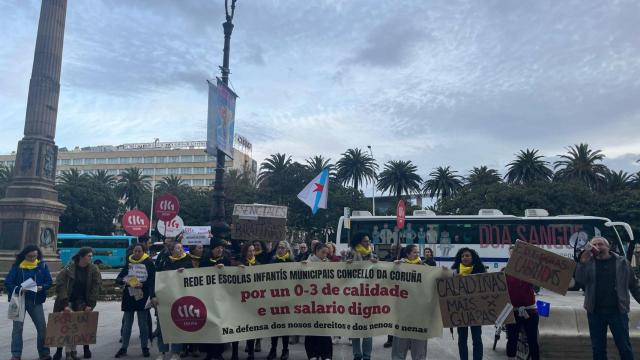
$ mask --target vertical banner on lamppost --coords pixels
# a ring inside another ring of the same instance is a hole
[[[235,106],[237,95],[226,85],[218,78],[216,86],[208,81],[209,87],[208,112],[207,123],[207,153],[211,155],[215,155],[218,149],[225,153],[228,157],[233,158],[233,150],[235,111]]]

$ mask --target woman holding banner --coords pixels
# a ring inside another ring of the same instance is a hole
[[[198,268],[200,265],[201,260],[203,253],[203,245],[199,244],[197,245],[190,245],[189,248],[189,258],[191,259],[192,263],[192,268]]]
[[[256,254],[254,246],[255,242],[248,242],[243,245],[241,250],[241,254],[240,258],[239,267],[243,268],[247,266],[254,266],[262,264],[258,260]],[[251,339],[246,341],[246,351],[249,355],[248,354],[247,360],[254,360],[255,344],[256,339]],[[238,341],[232,343],[232,356],[231,360],[238,360]]]
[[[122,345],[114,357],[118,358],[126,356],[133,324],[134,315],[137,315],[143,357],[150,357],[148,345],[149,333],[148,314],[145,308],[148,300],[152,292],[155,281],[155,267],[152,260],[146,252],[146,246],[142,243],[136,243],[133,248],[132,253],[127,259],[127,263],[117,276],[116,282],[125,286],[122,295],[122,302],[121,309],[124,313],[123,321],[124,320],[122,336]]]
[[[97,266],[92,263],[93,250],[89,247],[82,247],[72,258],[71,262],[59,272],[56,278],[56,297],[53,312],[59,312],[84,311],[88,312],[93,311],[97,303],[98,295],[101,285],[101,275]],[[67,349],[66,356],[66,360],[74,360],[78,359],[74,346]],[[88,345],[83,345],[84,358],[91,358],[92,355]],[[61,359],[62,353],[62,348],[57,348],[53,358],[57,360]]]
[[[352,239],[350,245],[351,249],[347,254],[346,259],[347,263],[351,263],[354,261],[370,261],[374,263],[378,261],[373,249],[369,236],[364,233],[357,233]],[[366,338],[352,338],[352,349],[354,360],[371,360],[372,340],[371,336]]]
[[[182,271],[188,268],[192,268],[192,261],[184,251],[181,243],[177,242],[173,242],[168,245],[169,255],[166,260],[156,271]],[[171,352],[172,354],[170,360],[180,360],[180,352],[183,348],[182,344],[164,344],[162,336],[162,331],[160,327],[160,323],[158,321],[158,349],[161,354],[155,360],[163,360],[165,353]],[[158,304],[157,299],[153,297],[152,302],[156,305]]]
[[[226,243],[220,239],[212,238],[210,245],[209,252],[202,257],[199,266],[200,268],[215,267],[218,269],[222,269],[226,266],[230,266],[230,260],[225,254],[225,247]],[[223,359],[222,355],[224,351],[224,343],[215,343],[205,345],[206,353],[205,360],[219,360]]]
[[[305,336],[305,350],[308,358],[311,359],[322,360],[331,359],[333,354],[333,344],[330,336]],[[313,253],[307,260],[301,263],[305,264],[308,262],[326,262],[330,261],[328,257],[329,250],[327,244],[317,243],[313,249]]]
[[[394,335],[392,342],[392,360],[405,360],[410,349],[411,353],[411,360],[426,360],[427,356],[427,340],[420,340],[405,338],[400,338]],[[395,260],[394,263],[398,264],[403,263],[411,265],[418,265],[423,266],[425,265],[419,256],[419,249],[417,245],[412,244],[405,247],[404,252],[406,256],[400,260]]]
[[[464,247],[459,250],[456,255],[452,267],[454,273],[460,276],[466,276],[486,272],[485,267],[476,251],[470,248]],[[470,326],[472,338],[473,350],[473,360],[482,360],[483,354],[483,347],[481,335],[482,333],[481,326]],[[468,346],[467,342],[468,338],[469,327],[457,327],[458,337],[458,343],[459,355],[461,360],[468,360]]]
[[[437,266],[437,265],[434,258],[433,251],[434,250],[429,247],[425,247],[424,250],[424,257],[422,260],[425,265],[432,266]]]
[[[29,314],[37,330],[37,348],[40,360],[51,359],[49,347],[45,347],[46,327],[46,322],[44,314],[43,305],[46,299],[46,292],[52,285],[52,278],[47,266],[42,260],[42,251],[35,245],[28,245],[16,255],[16,259],[5,279],[5,285],[10,302],[13,296],[24,296],[24,304],[25,308],[20,310]],[[11,338],[11,348],[12,360],[19,360],[22,354],[23,344],[22,338],[24,321],[18,321],[14,320]],[[22,284],[31,279],[35,284],[35,290],[26,290],[22,288]]]
[[[272,258],[270,262],[275,264],[280,263],[286,263],[293,262],[290,247],[288,242],[283,240],[278,242],[275,255]],[[276,337],[271,337],[271,347],[268,355],[266,360],[274,360],[277,356],[277,350],[278,336],[274,336]],[[282,353],[280,359],[283,360],[287,360],[289,357],[289,336],[282,336]]]

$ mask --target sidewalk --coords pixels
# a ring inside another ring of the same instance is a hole
[[[100,302],[95,309],[100,312],[98,328],[98,339],[97,344],[92,346],[93,359],[103,360],[112,359],[119,348],[119,340],[122,315],[119,302]],[[457,359],[457,334],[454,341],[448,329],[444,329],[443,338],[430,339],[428,347],[428,359]],[[494,337],[494,329],[490,326],[483,327],[484,359],[506,359],[505,351],[506,341],[504,333],[498,344],[496,351],[491,350]],[[6,317],[8,302],[4,299],[0,303],[0,314],[3,314],[0,326],[4,331],[0,339],[0,359],[10,359],[11,323]],[[23,336],[24,343],[22,360],[28,360],[37,359],[36,340],[35,328],[27,314]],[[137,323],[134,322],[131,341],[126,359],[142,359],[138,335]],[[375,337],[372,359],[391,359],[391,349],[382,348],[387,337]],[[334,360],[352,360],[351,347],[345,338],[338,344],[334,345]],[[303,344],[290,345],[290,360],[306,360]],[[265,359],[268,353],[270,345],[270,340],[266,339],[262,341],[262,352],[256,354],[256,359]],[[49,299],[44,306],[46,317],[53,307],[53,300]],[[158,353],[156,341],[150,347],[153,360]],[[240,353],[240,360],[246,359],[246,353]],[[225,359],[229,359],[231,354],[225,353]],[[240,351],[242,352],[244,344],[240,343]],[[469,346],[471,349],[471,342],[469,338]]]

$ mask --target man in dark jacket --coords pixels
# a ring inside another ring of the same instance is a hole
[[[584,307],[587,311],[594,360],[607,359],[607,327],[610,329],[622,360],[633,359],[633,354],[629,336],[629,319],[628,314],[630,307],[630,292],[636,301],[640,302],[640,283],[633,270],[625,258],[611,252],[609,243],[604,237],[594,237],[583,252],[576,270],[576,281],[585,285],[585,294]]]

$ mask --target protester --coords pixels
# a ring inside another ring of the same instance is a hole
[[[25,307],[24,311],[29,314],[35,326],[37,333],[37,348],[40,360],[51,359],[50,354],[50,349],[45,347],[46,327],[43,305],[46,299],[46,292],[52,285],[52,280],[51,275],[46,264],[42,259],[42,251],[35,245],[28,245],[16,255],[16,259],[5,279],[5,286],[10,302],[13,296],[19,296],[24,293],[24,303]],[[13,321],[13,327],[11,337],[11,348],[12,360],[20,360],[22,354],[23,344],[23,321]],[[36,283],[36,292],[23,289],[21,284],[30,279]]]
[[[354,261],[370,261],[374,263],[378,261],[371,244],[369,236],[364,233],[357,233],[352,239],[350,245],[351,249],[347,255],[346,261],[350,263]],[[352,349],[354,360],[371,360],[372,342],[372,337],[367,337],[365,338],[352,338]]]
[[[190,245],[189,248],[189,258],[191,259],[192,263],[192,268],[198,268],[200,265],[200,261],[203,254],[203,249],[204,251],[203,245],[199,244],[197,245]]]
[[[307,244],[305,242],[301,242],[298,247],[299,251],[295,258],[295,261],[298,262],[305,260],[307,260],[310,255]]]
[[[401,259],[404,250],[400,244],[394,242],[391,246],[389,251],[383,259],[383,261],[392,262]],[[388,348],[392,347],[393,343],[393,336],[388,334],[386,342],[383,345],[384,348]]]
[[[538,329],[539,317],[536,305],[534,286],[529,283],[511,276],[506,275],[508,291],[511,303],[514,308],[514,314],[516,323],[506,325],[507,341],[507,357],[510,359],[516,359],[518,341],[521,327],[525,331],[529,352],[529,358],[532,360],[539,360]],[[510,256],[515,246],[512,245],[509,250]]]
[[[594,360],[607,359],[607,327],[610,329],[621,359],[625,360],[634,358],[629,336],[629,328],[630,292],[636,301],[640,303],[640,282],[626,259],[610,251],[610,246],[608,240],[602,237],[595,237],[586,246],[580,257],[575,274],[576,280],[585,285],[584,307],[587,311],[588,322]]]
[[[184,251],[181,243],[177,242],[173,242],[168,245],[169,253],[162,265],[162,267],[156,269],[156,271],[171,271],[175,270],[180,272],[188,268],[192,268],[192,261]],[[180,357],[180,353],[183,348],[182,344],[165,344],[162,335],[162,331],[160,327],[160,323],[158,323],[158,337],[157,341],[158,349],[161,354],[155,360],[163,360],[166,353],[172,352],[170,360],[178,360]],[[158,301],[153,295],[152,301],[157,307]]]
[[[479,256],[475,250],[465,247],[459,250],[455,256],[452,268],[455,273],[461,276],[467,276],[472,274],[485,273],[486,270]],[[473,350],[473,360],[482,360],[483,354],[481,333],[482,334],[481,326],[470,326],[472,338]],[[457,327],[458,339],[458,343],[459,355],[461,360],[468,360],[468,346],[467,342],[468,338],[469,327]]]
[[[427,356],[427,340],[419,340],[407,338],[401,338],[397,337],[393,337],[392,352],[392,360],[405,360],[410,349],[411,352],[411,360],[424,360]],[[418,246],[413,244],[407,246],[404,251],[406,256],[400,260],[394,260],[396,264],[404,263],[412,265],[419,265],[423,266],[424,264],[419,256],[419,251]]]
[[[287,241],[279,241],[276,248],[276,253],[272,258],[270,262],[273,263],[288,263],[293,261],[289,244]],[[276,337],[271,337],[271,347],[268,355],[266,360],[274,360],[277,356],[277,352],[278,336],[274,336]],[[289,357],[289,336],[282,336],[282,345],[283,347],[280,359],[283,360],[287,360]]]
[[[83,247],[72,257],[72,261],[57,274],[56,279],[56,298],[53,311],[58,312],[84,311],[91,312],[96,306],[102,279],[98,267],[92,263],[93,250],[89,247]],[[67,348],[66,357],[67,360],[74,360],[78,359],[74,346]],[[88,345],[83,345],[83,357],[86,359],[93,357]],[[53,359],[57,360],[61,359],[62,353],[62,348],[57,348],[55,353]]]
[[[226,266],[230,266],[230,260],[225,252],[225,248],[226,242],[220,239],[212,238],[211,241],[208,253],[202,256],[199,267],[203,268],[210,267],[214,267],[221,269]],[[205,360],[223,360],[224,344],[220,343],[215,343],[213,344],[208,344],[203,347],[206,349],[206,355]]]
[[[243,268],[247,266],[256,266],[261,264],[258,260],[255,250],[255,242],[248,242],[242,247],[239,267]],[[246,351],[249,355],[248,354],[247,360],[254,360],[256,351],[255,347],[256,341],[255,339],[251,339],[246,341]],[[232,345],[232,356],[231,360],[238,360],[238,342],[234,342]],[[260,247],[265,245],[258,241],[257,243],[260,243]],[[261,248],[266,249],[266,246]]]
[[[340,262],[341,260],[341,256],[337,255],[336,252],[337,250],[335,244],[331,242],[327,242],[329,243],[326,243],[328,251],[328,255],[327,257],[329,261],[334,262]]]
[[[132,254],[127,259],[127,263],[117,276],[116,282],[125,286],[122,293],[122,300],[121,309],[124,313],[124,320],[122,336],[122,345],[114,357],[119,358],[126,355],[130,339],[134,316],[137,315],[143,357],[150,357],[148,345],[149,334],[148,313],[145,308],[153,289],[155,281],[155,267],[152,260],[146,252],[146,246],[141,243],[134,245]]]
[[[330,336],[305,336],[305,349],[308,359],[324,360],[328,359],[332,359],[333,353],[333,344]],[[308,257],[308,262],[328,262],[328,246],[325,244],[319,243],[314,246],[313,254]],[[307,261],[302,262],[306,263]]]
[[[437,266],[436,262],[435,261],[433,253],[433,249],[429,248],[430,247],[425,247],[423,252],[424,256],[422,260],[424,264],[428,265],[429,266]]]
[[[273,255],[273,253],[268,250],[267,245],[265,242],[256,240],[252,242],[254,248],[255,254],[255,256],[258,262],[258,264],[268,264],[270,261]]]

